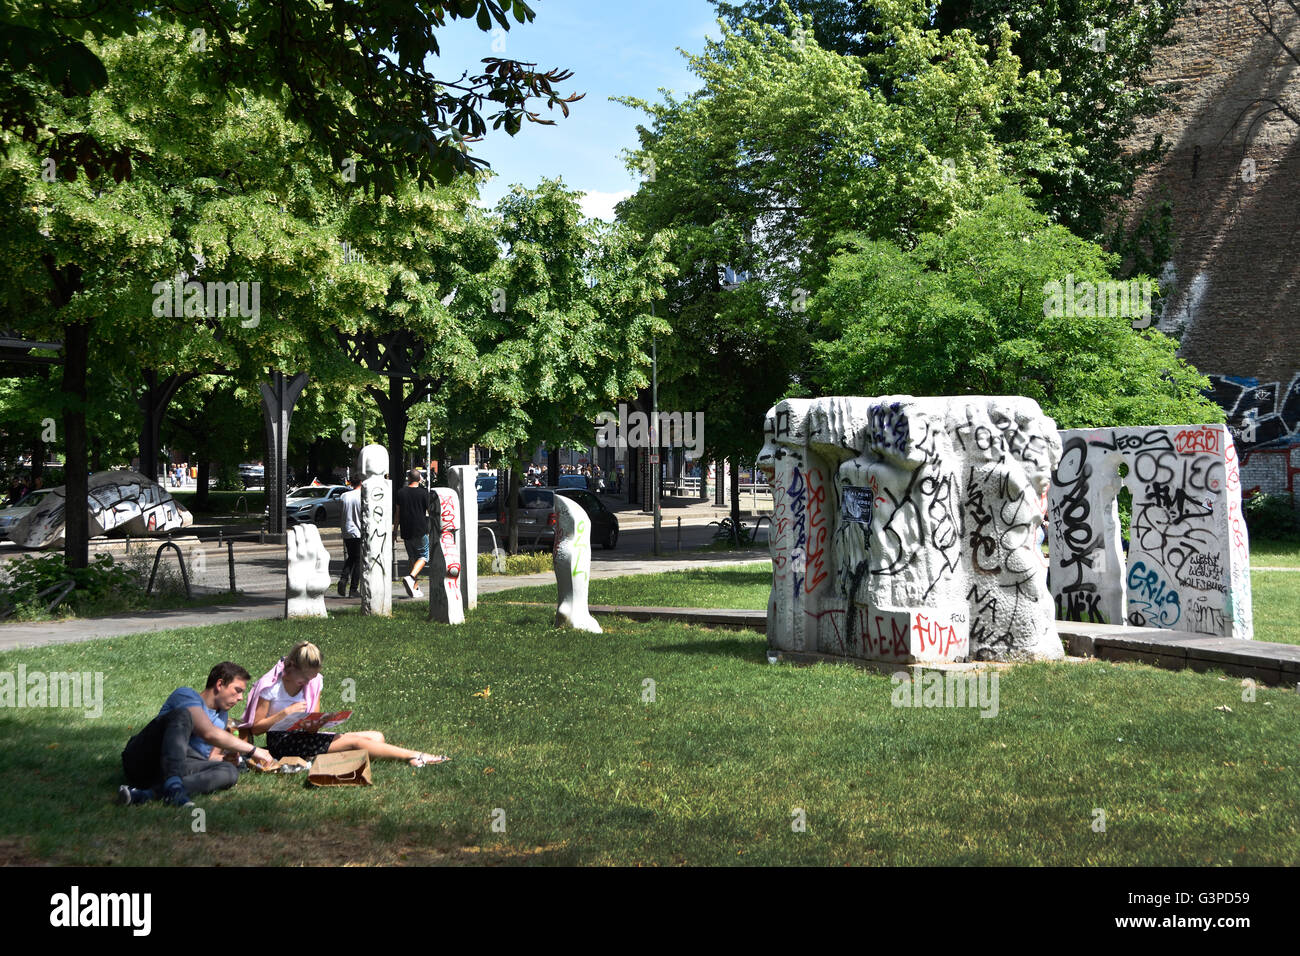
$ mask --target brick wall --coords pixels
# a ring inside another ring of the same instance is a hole
[[[1282,48],[1282,42],[1300,54],[1300,16],[1281,3],[1271,4],[1272,16],[1260,1],[1190,0],[1173,31],[1180,41],[1158,53],[1151,80],[1183,83],[1183,88],[1172,97],[1178,108],[1140,123],[1132,143],[1145,145],[1160,131],[1171,148],[1160,166],[1138,179],[1128,209],[1130,214],[1166,199],[1172,201],[1177,248],[1160,281],[1167,296],[1161,328],[1182,331],[1182,357],[1215,379],[1216,397],[1228,410],[1237,442],[1243,453],[1258,447],[1285,447],[1300,441],[1300,402],[1290,401],[1300,363],[1300,336],[1296,313],[1300,282],[1300,129],[1278,106],[1300,118],[1300,65]],[[1282,459],[1291,459],[1289,450],[1281,455],[1258,455],[1243,464],[1243,489],[1258,484],[1265,491],[1285,491],[1289,485]],[[1253,380],[1257,389],[1231,387],[1236,378]],[[1273,25],[1278,37],[1270,36],[1255,17]]]

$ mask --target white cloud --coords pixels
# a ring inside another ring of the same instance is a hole
[[[614,218],[614,208],[617,203],[633,194],[633,190],[622,190],[615,192],[605,192],[593,190],[585,193],[581,200],[581,209],[585,217],[601,219],[612,222]]]

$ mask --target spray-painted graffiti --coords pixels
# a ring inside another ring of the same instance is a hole
[[[450,488],[432,488],[431,512],[437,516],[438,547],[432,554],[433,560],[430,566],[430,598],[429,619],[440,623],[459,624],[465,621],[461,585],[460,535],[462,531],[458,495]]]
[[[1241,517],[1240,482],[1234,443],[1224,425],[1207,425],[1062,431],[1063,455],[1053,477],[1049,498],[1052,593],[1061,619],[1182,629],[1234,637],[1253,636],[1246,533]],[[1130,543],[1127,558],[1123,557],[1116,499],[1121,486],[1131,493]]]
[[[786,400],[769,411],[759,464],[776,490],[772,537],[773,591],[769,601],[768,634],[773,646],[893,661],[1043,658],[1061,658],[1038,540],[1051,470],[1061,455],[1054,425],[1031,400],[1015,398],[926,398],[890,397]]]
[[[1300,444],[1300,374],[1295,375],[1288,385],[1277,382],[1260,383],[1258,379],[1215,374],[1210,374],[1211,398],[1225,410],[1231,435],[1243,453],[1264,447]]]
[[[89,477],[87,497],[88,533],[93,539],[119,527],[131,535],[143,535],[180,529],[192,525],[192,516],[162,487],[138,473],[126,470],[97,472]],[[10,536],[21,548],[61,547],[64,539],[65,503],[64,488],[60,487],[53,490],[39,506],[14,525]]]

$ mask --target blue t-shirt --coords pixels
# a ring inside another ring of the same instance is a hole
[[[198,692],[187,686],[177,689],[169,696],[159,712],[160,717],[178,708],[196,706],[200,707],[216,727],[223,730],[227,728],[227,712],[208,708]],[[204,741],[197,734],[190,737],[189,746],[206,759],[210,755],[213,746]]]

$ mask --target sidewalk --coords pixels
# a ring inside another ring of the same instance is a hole
[[[247,596],[229,604],[57,622],[14,623],[0,626],[0,650],[6,650],[83,641],[177,628],[215,625],[254,620],[280,618],[284,613],[284,596],[280,594],[273,596]],[[711,566],[756,564],[771,560],[761,551],[748,552],[700,552],[689,557],[667,558],[636,557],[606,561],[592,566],[591,577],[599,579],[636,574],[649,574]],[[478,578],[480,595],[523,586],[543,585],[555,581],[553,571],[538,574],[505,576],[482,575]],[[359,605],[360,599],[339,599],[331,589],[326,598],[327,609]],[[409,601],[400,583],[394,582],[394,604]]]

